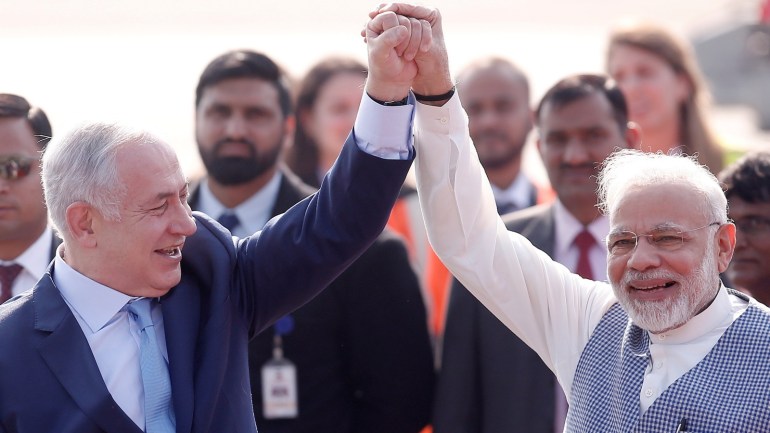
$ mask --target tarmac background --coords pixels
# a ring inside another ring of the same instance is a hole
[[[231,0],[224,2],[186,0],[182,2],[141,0],[104,2],[95,0],[0,0],[0,92],[19,93],[48,112],[56,136],[84,121],[117,121],[151,130],[177,148],[183,168],[192,177],[202,172],[194,138],[194,91],[198,76],[209,60],[227,50],[243,47],[263,52],[284,66],[297,79],[315,62],[330,54],[350,55],[365,61],[366,51],[359,34],[368,12],[377,5],[355,0],[315,1],[309,0],[261,1]],[[603,72],[607,33],[622,19],[657,20],[693,42],[738,25],[753,23],[758,19],[759,0],[604,0],[560,1],[438,0],[420,3],[438,7],[442,12],[451,65],[454,73],[471,60],[486,55],[503,55],[520,65],[530,76],[533,103],[558,79],[570,73]],[[730,149],[770,148],[770,133],[758,129],[754,111],[746,106],[715,106],[711,119],[719,136]],[[527,152],[527,169],[536,176],[543,176],[531,145]]]

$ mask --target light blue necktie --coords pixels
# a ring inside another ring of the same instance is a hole
[[[151,299],[144,298],[128,303],[128,310],[140,329],[140,365],[145,398],[145,411],[146,433],[175,433],[175,421],[171,399],[172,391],[167,365],[158,345],[155,329],[151,316]]]

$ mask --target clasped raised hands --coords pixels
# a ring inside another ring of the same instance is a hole
[[[384,101],[391,101],[403,99],[411,88],[418,94],[433,95],[446,93],[453,86],[449,70],[447,53],[444,41],[440,12],[436,9],[400,3],[393,3],[380,6],[369,14],[370,20],[362,32],[368,47],[369,77],[366,86],[367,93],[373,98]]]

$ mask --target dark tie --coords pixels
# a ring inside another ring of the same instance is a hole
[[[588,279],[593,279],[593,272],[591,268],[589,256],[590,250],[596,242],[594,237],[590,232],[584,229],[574,238],[574,244],[578,249],[579,253],[577,265],[575,272],[582,277]]]
[[[218,222],[227,229],[232,232],[234,228],[240,224],[238,217],[232,212],[226,211],[218,218]]]
[[[140,367],[144,392],[145,419],[146,425],[145,429],[146,433],[171,433],[175,432],[173,406],[171,402],[172,391],[167,364],[158,345],[156,333],[151,316],[151,299],[144,298],[129,303],[127,307],[131,316],[136,322],[140,331]]]
[[[12,289],[13,283],[23,268],[17,264],[13,264],[9,265],[0,265],[0,282],[1,288],[0,299],[0,303],[3,303],[12,297]]]
[[[515,211],[518,210],[518,206],[514,203],[512,202],[506,202],[504,203],[499,203],[497,206],[497,210],[499,215],[504,215]]]

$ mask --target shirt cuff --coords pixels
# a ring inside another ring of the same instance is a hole
[[[353,133],[354,139],[361,150],[371,155],[385,159],[398,160],[405,160],[410,158],[413,153],[413,139],[412,128],[414,116],[415,99],[410,91],[406,105],[400,106],[384,106],[374,101],[364,92],[354,126]]]

